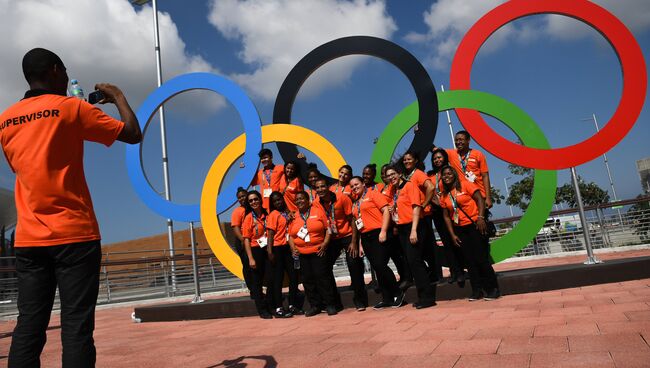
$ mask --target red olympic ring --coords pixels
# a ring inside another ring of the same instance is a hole
[[[620,61],[623,75],[623,90],[619,105],[611,119],[597,134],[575,145],[553,149],[535,149],[511,142],[498,134],[488,126],[477,111],[464,109],[456,109],[459,119],[479,145],[502,160],[525,167],[550,170],[562,169],[576,166],[596,158],[609,150],[624,138],[636,121],[642,109],[646,95],[647,75],[645,63],[640,47],[629,30],[611,13],[597,5],[585,0],[512,0],[501,5],[486,14],[473,25],[461,42],[453,59],[450,74],[450,88],[458,90],[470,89],[470,75],[474,59],[482,44],[497,30],[508,22],[529,15],[552,13],[569,16],[586,23],[599,32],[610,42]]]

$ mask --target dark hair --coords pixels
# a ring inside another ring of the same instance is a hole
[[[269,211],[271,212],[275,210],[280,211],[286,210],[287,208],[285,200],[284,202],[284,197],[282,193],[278,191],[273,191],[270,196],[269,199]],[[275,207],[274,202],[277,197],[279,197],[283,199],[284,205],[284,209],[280,209]]]
[[[399,161],[399,165],[401,165],[402,169],[402,173],[406,173],[407,172],[406,168],[403,163],[403,160],[406,155],[408,155],[414,158],[415,158],[416,162],[415,169],[419,169],[423,171],[425,170],[425,166],[424,164],[420,158],[419,152],[416,151],[412,149],[409,149],[400,157]]]
[[[64,67],[62,60],[54,52],[41,48],[34,48],[25,54],[22,61],[22,67],[25,78],[29,84],[38,81],[42,81],[48,71],[52,69],[56,65]]]
[[[267,148],[264,148],[259,151],[258,155],[260,159],[264,156],[268,155],[269,156],[272,158],[273,156],[273,154],[271,150]]]
[[[364,170],[368,169],[375,173],[375,177],[377,172],[376,164],[369,164],[365,166],[363,170],[366,171]]]
[[[457,191],[461,189],[461,187],[459,179],[458,174],[454,168],[448,165],[446,165],[442,167],[441,166],[440,171],[441,175],[443,171],[448,169],[452,171],[454,178],[454,182],[450,185],[446,184],[443,179],[443,187],[446,192],[450,192],[452,188],[456,187]]]
[[[339,172],[342,169],[346,169],[351,173],[349,174],[353,175],[353,170],[351,166],[347,164],[343,165],[339,168]]]
[[[248,193],[248,190],[242,187],[238,187],[236,191],[236,196],[237,196],[242,192]]]
[[[322,176],[322,175],[317,166],[318,165],[314,163],[310,163],[307,165],[307,169],[306,173],[307,177],[310,173],[314,172],[318,174],[318,176]]]
[[[327,187],[328,183],[328,179],[325,176],[321,175],[313,182],[315,183],[319,181],[324,181]]]
[[[391,164],[389,163],[382,165],[381,169],[380,167],[380,172],[382,173],[386,171],[389,167],[390,169]]]
[[[365,186],[364,180],[361,176],[355,175],[356,176],[352,176],[350,180],[350,181],[354,179],[360,180],[362,184],[364,184]]]
[[[440,172],[443,167],[449,165],[449,158],[448,154],[445,149],[441,148],[436,148],[432,151],[431,158],[432,169],[429,173],[429,175],[431,175]],[[443,165],[439,167],[436,167],[434,163],[434,156],[438,153],[440,153],[443,157]]]
[[[251,195],[255,195],[259,198],[261,207],[263,200],[263,198],[261,194],[256,190],[252,190],[247,192],[247,199],[244,205],[246,209],[245,212],[247,214],[253,211],[252,208],[248,202],[248,197]],[[267,214],[266,210],[262,205],[261,209],[261,210],[263,214]]]
[[[455,135],[464,135],[467,140],[471,139],[471,137],[469,133],[470,132],[468,132],[464,130],[462,130],[458,131]]]

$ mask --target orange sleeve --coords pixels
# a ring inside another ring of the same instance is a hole
[[[408,189],[408,193],[410,200],[413,205],[413,206],[418,205],[418,206],[422,203],[423,197],[422,193],[417,186],[413,185],[410,185]]]
[[[485,156],[482,152],[479,151],[478,159],[481,173],[485,173],[489,172],[488,165]]]
[[[245,209],[242,207],[237,207],[233,212],[231,216],[231,227],[240,227],[242,226],[243,218],[245,213]]]
[[[266,220],[266,228],[275,232],[277,232],[278,222],[279,212],[275,211],[272,211],[268,216]]]
[[[468,193],[472,198],[476,191],[480,191],[480,190],[479,186],[466,180],[467,181],[461,181],[461,190]]]
[[[252,230],[253,220],[252,215],[249,213],[244,219],[242,226],[242,234],[243,238],[246,238],[251,239],[253,235],[253,228]]]
[[[109,146],[113,144],[124,127],[125,123],[113,118],[105,113],[99,108],[79,99],[75,99],[79,107],[79,117],[78,122],[80,125],[80,131],[81,137],[85,140],[100,143]]]
[[[251,181],[251,185],[254,186],[259,185],[260,181],[261,171],[258,171]]]

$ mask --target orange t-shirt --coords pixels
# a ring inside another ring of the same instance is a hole
[[[414,170],[410,176],[409,180],[414,183],[421,192],[423,196],[423,201],[426,197],[426,187],[424,183],[430,178],[422,170],[418,169],[414,169]],[[430,205],[422,210],[422,215],[425,216],[430,215],[432,212]]]
[[[312,206],[308,213],[302,214],[299,212],[295,212],[295,219],[289,224],[289,234],[300,254],[312,254],[318,252],[318,248],[324,241],[328,225],[327,217],[320,207],[316,206]],[[310,241],[306,242],[297,235],[301,228],[305,226],[306,225],[310,239]]]
[[[382,209],[389,205],[387,197],[375,190],[368,189],[361,197],[360,199],[353,204],[353,215],[357,220],[360,216],[364,225],[360,231],[360,232],[364,233],[381,228],[383,220],[383,214]]]
[[[244,239],[249,239],[251,247],[259,247],[257,240],[266,235],[267,220],[267,216],[263,214],[259,217],[255,216],[253,212],[249,212],[245,217],[242,226],[242,235]]]
[[[339,239],[352,235],[352,227],[350,226],[349,217],[352,213],[352,200],[346,195],[340,192],[339,193],[335,193],[336,199],[334,203],[326,206],[321,202],[319,197],[314,201],[313,206],[318,206],[326,215],[329,223],[332,224],[332,220],[337,231],[336,234],[332,233],[333,239]]]
[[[242,205],[234,210],[231,216],[231,227],[240,227],[242,226],[245,215],[245,209]]]
[[[297,211],[297,208],[295,204],[295,197],[297,193],[304,190],[304,186],[300,179],[297,177],[287,183],[287,179],[284,175],[280,187],[280,192],[282,192],[284,196],[285,202],[289,211]]]
[[[329,188],[329,190],[335,193],[341,193],[351,197],[352,192],[349,184],[343,187],[338,183],[334,184],[332,184]]]
[[[257,174],[252,181],[252,185],[258,185],[263,198],[263,206],[268,212],[269,208],[269,197],[272,191],[281,191],[280,187],[284,177],[284,165],[274,165],[273,169],[260,169]]]
[[[50,94],[44,91],[29,91],[26,96],[33,95],[14,104],[0,115],[0,142],[9,165],[16,174],[15,191],[17,218],[15,247],[50,246],[96,240],[101,238],[89,191],[86,183],[83,164],[84,141],[88,140],[110,146],[117,138],[125,124],[111,117],[98,108],[77,98]]]
[[[481,194],[485,199],[486,195],[483,179],[483,174],[489,172],[487,162],[483,153],[474,149],[470,149],[468,153],[462,158],[455,149],[446,149],[449,159],[449,163],[459,174],[459,176],[465,177],[465,171],[472,171],[476,177],[474,182],[481,192]]]
[[[287,244],[287,240],[288,220],[282,212],[275,210],[268,215],[266,223],[266,228],[275,232],[273,239],[273,246],[281,246]]]
[[[407,181],[400,190],[398,187],[393,195],[394,199],[394,205],[397,205],[398,221],[399,225],[412,223],[413,219],[413,208],[416,206],[420,206],[424,198],[422,193],[413,182]]]
[[[461,190],[452,189],[450,193],[443,195],[441,202],[441,207],[447,209],[453,224],[454,213],[457,211],[459,222],[455,226],[463,226],[472,224],[472,219],[475,222],[478,218],[478,207],[472,196],[479,189],[477,185],[468,181],[460,181],[461,186]],[[463,211],[454,208],[451,197],[453,197],[456,203],[456,207],[460,207]],[[471,218],[471,220],[462,212],[465,211]]]

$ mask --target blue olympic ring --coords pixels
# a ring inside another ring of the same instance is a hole
[[[138,110],[136,115],[140,123],[141,130],[144,132],[154,114],[161,105],[179,93],[196,89],[201,89],[213,91],[222,95],[230,101],[239,113],[244,125],[246,150],[243,156],[244,168],[238,171],[233,181],[220,192],[227,198],[234,198],[238,187],[248,187],[257,170],[259,161],[257,154],[262,146],[261,124],[259,115],[254,105],[245,92],[237,85],[228,79],[209,73],[189,73],[174,78],[164,83],[150,94]],[[187,205],[180,205],[166,200],[152,189],[144,174],[141,159],[141,144],[135,145],[126,145],[126,161],[129,177],[136,192],[145,204],[152,210],[160,215],[173,220],[186,222],[199,221],[201,217],[199,204]],[[217,214],[226,211],[233,203],[229,201],[218,201]]]

